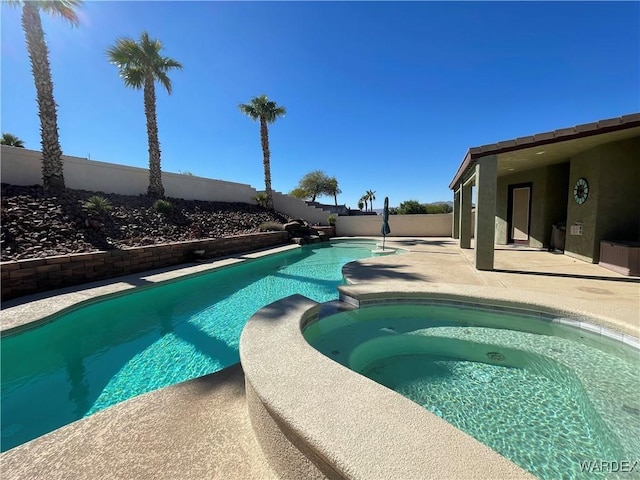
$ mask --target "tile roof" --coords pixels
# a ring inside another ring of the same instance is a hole
[[[490,144],[469,148],[449,187],[453,188],[464,174],[473,164],[475,159],[492,154],[497,154],[547,144],[570,140],[640,126],[640,112],[621,116],[559,129]]]

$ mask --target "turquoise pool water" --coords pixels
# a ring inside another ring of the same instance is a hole
[[[500,312],[451,306],[396,305],[364,308],[329,316],[309,325],[304,333],[310,344],[329,357],[414,401],[503,455],[541,479],[616,478],[616,474],[606,471],[587,472],[586,462],[637,462],[640,458],[640,397],[637,392],[640,376],[640,355],[630,347],[564,326]],[[621,478],[640,478],[640,465],[631,472],[618,472]]]
[[[6,450],[136,395],[220,370],[239,361],[238,342],[244,324],[257,310],[276,300],[298,293],[320,302],[337,299],[337,286],[343,282],[341,267],[350,261],[371,256],[376,243],[363,241],[335,241],[330,245],[308,246],[178,281],[140,290],[87,305],[67,313],[52,322],[25,332],[2,338],[0,346],[2,387],[1,404],[2,451]]]

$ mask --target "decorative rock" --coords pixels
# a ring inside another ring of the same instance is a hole
[[[130,196],[67,189],[62,192],[46,192],[39,186],[15,186],[2,183],[1,187],[2,225],[0,232],[1,261],[15,260],[130,247],[202,238],[210,236],[218,238],[259,232],[259,224],[270,221],[286,224],[291,218],[253,204],[195,201],[172,198],[167,198],[174,208],[165,215],[153,209],[154,200],[144,195]],[[87,211],[82,205],[94,194],[107,198],[113,207],[110,211],[103,213]]]
[[[289,232],[290,234],[294,234],[301,231],[303,228],[303,224],[302,224],[297,221],[293,221],[287,223],[283,226],[285,231]]]

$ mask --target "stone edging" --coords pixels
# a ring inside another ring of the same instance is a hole
[[[6,300],[33,293],[146,271],[195,261],[199,258],[216,258],[237,253],[282,245],[288,242],[288,232],[266,232],[256,234],[240,235],[216,239],[197,240],[114,250],[57,256],[40,259],[34,259],[4,262],[0,263],[1,283],[1,300]]]
[[[302,325],[308,324],[319,313],[320,305],[300,295],[294,295],[273,303],[257,312],[248,322],[243,331],[240,342],[240,355],[245,377],[249,415],[257,438],[272,467],[281,478],[341,478],[364,479],[408,478],[420,479],[461,478],[534,478],[530,474],[463,432],[404,397],[338,364],[311,347],[302,336]]]

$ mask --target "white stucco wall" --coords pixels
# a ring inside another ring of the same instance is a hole
[[[130,195],[146,194],[148,183],[148,169],[90,160],[78,157],[63,155],[65,184],[68,188],[89,190]],[[166,196],[195,200],[254,203],[253,198],[258,192],[249,185],[180,174],[162,172],[162,179]],[[27,185],[42,184],[41,163],[41,152],[2,145],[0,178],[2,182],[18,185]]]
[[[131,195],[146,194],[149,182],[147,169],[91,160],[83,158],[63,155],[65,184],[68,188]],[[162,172],[162,180],[166,196],[191,200],[255,203],[253,199],[258,191],[250,185],[181,174]],[[42,185],[41,160],[41,152],[32,150],[1,145],[0,153],[0,181],[16,185]],[[276,210],[292,217],[305,219],[310,223],[327,225],[329,212],[313,207],[308,207],[304,201],[274,191],[274,205]]]
[[[331,213],[318,208],[308,206],[304,201],[279,192],[273,191],[273,199],[275,211],[286,213],[294,218],[307,220],[306,221],[311,224],[315,224],[328,225],[328,218]]]
[[[391,215],[389,218],[389,224],[391,231],[390,236],[431,237],[448,237],[452,236],[452,213],[447,214],[428,214],[406,215]],[[379,215],[367,215],[365,216],[344,216],[338,217],[336,224],[336,234],[339,236],[381,236],[382,217]]]

